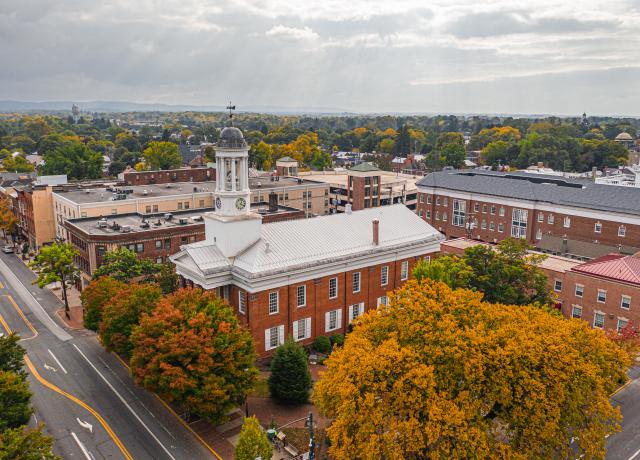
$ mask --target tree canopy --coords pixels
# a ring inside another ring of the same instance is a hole
[[[314,388],[314,401],[326,416],[333,420],[327,432],[331,442],[328,453],[335,459],[381,458],[394,459],[446,458],[556,458],[579,457],[604,459],[606,436],[619,431],[620,413],[610,405],[609,395],[625,378],[630,358],[600,331],[579,320],[568,320],[531,306],[511,306],[482,302],[481,294],[462,289],[453,290],[441,282],[410,280],[390,298],[389,305],[358,318],[358,324],[346,339],[344,347],[335,350],[325,362],[327,369]]]
[[[86,145],[80,142],[64,142],[63,144],[44,156],[45,163],[43,167],[43,173],[49,175],[66,174],[69,179],[94,179],[98,178],[102,175],[103,155],[92,150]]]
[[[103,276],[98,278],[94,278],[84,290],[80,294],[82,304],[84,312],[84,327],[94,331],[98,330],[102,318],[102,314],[105,307],[120,292],[127,286],[124,282],[120,281],[108,276]]]
[[[244,421],[235,450],[235,460],[254,460],[258,458],[267,460],[272,458],[272,446],[267,437],[265,432],[261,427],[256,417],[252,416],[244,419]]]
[[[240,326],[233,310],[221,299],[212,292],[189,288],[177,290],[174,294],[164,297],[150,312],[143,314],[131,337],[133,348],[131,368],[135,381],[150,390],[156,392],[177,403],[190,412],[201,416],[215,423],[219,423],[225,419],[229,410],[243,401],[247,393],[252,387],[258,371],[254,368],[255,352],[250,332]]]
[[[149,143],[149,146],[145,149],[143,153],[148,169],[159,170],[173,169],[182,166],[182,157],[176,144],[171,142],[154,141]]]
[[[53,439],[42,434],[43,425],[40,425],[34,429],[24,427],[9,429],[0,432],[0,459],[13,460],[60,460],[59,457],[52,453]]]
[[[307,356],[303,348],[298,344],[294,342],[292,338],[289,338],[275,350],[271,363],[271,372],[268,382],[270,393],[273,398],[281,402],[299,404],[307,402],[312,383],[308,363]]]
[[[24,364],[24,358],[25,350],[19,343],[20,337],[15,334],[11,334],[0,337],[0,371],[8,372],[12,372],[19,375],[26,376],[26,373],[23,368]]]
[[[102,263],[94,272],[94,278],[99,278],[104,276],[108,276],[118,281],[125,282],[129,282],[140,276],[147,276],[156,274],[161,271],[162,264],[158,264],[147,258],[138,258],[135,252],[125,247],[121,247],[111,251],[107,251],[104,255]]]
[[[36,283],[41,289],[49,284],[56,282],[60,282],[62,287],[63,298],[65,305],[65,311],[69,312],[69,307],[67,293],[67,282],[75,281],[79,276],[79,270],[75,263],[75,257],[80,253],[72,244],[68,243],[59,244],[55,242],[49,246],[43,246],[36,257],[29,265],[36,271],[37,277]]]

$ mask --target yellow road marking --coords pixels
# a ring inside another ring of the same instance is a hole
[[[11,295],[5,295],[9,300],[12,305],[16,311],[28,327],[32,332],[33,336],[28,339],[30,339],[35,337],[38,335],[38,331],[36,330],[32,324],[26,317],[22,310],[19,307]]]
[[[4,286],[2,282],[0,280],[0,289],[4,289]]]
[[[127,460],[134,460],[124,445],[99,413],[81,400],[63,390],[41,377],[29,357],[25,354],[24,359],[26,364],[33,376],[42,384],[53,391],[59,393],[82,407],[92,414],[100,423],[121,451]],[[0,314],[0,322],[9,334],[12,333],[11,329]]]
[[[29,369],[36,379],[42,384],[53,391],[59,393],[85,409],[93,415],[99,422],[112,439],[127,460],[134,460],[124,445],[100,414],[81,400],[70,394],[44,379],[38,372],[28,356],[25,355],[24,359]]]
[[[184,427],[195,436],[202,445],[208,450],[219,460],[223,460],[217,452],[196,432],[188,425],[185,420],[181,417],[161,398],[154,392],[150,392],[171,414],[175,416]],[[125,362],[116,354],[116,353],[112,353],[116,358],[124,367],[130,371],[130,366]]]

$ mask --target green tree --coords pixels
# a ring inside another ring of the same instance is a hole
[[[396,156],[406,157],[411,151],[411,141],[408,127],[405,123],[401,127],[395,140],[394,149]]]
[[[252,388],[257,375],[257,370],[254,365],[255,353],[251,334],[239,324],[233,309],[214,293],[195,289],[180,289],[173,294],[164,297],[151,312],[142,315],[139,325],[132,334],[133,353],[131,359],[131,371],[136,382],[178,404],[189,412],[205,418],[215,423],[220,423],[225,420],[229,410],[241,403]]]
[[[0,406],[2,409],[0,412],[0,433],[9,428],[16,428],[21,426],[27,424],[32,413],[32,409],[30,405],[31,392],[29,390],[28,384],[24,376],[12,372],[4,371],[0,371]]]
[[[182,165],[182,156],[181,156],[177,145],[171,142],[154,141],[149,143],[149,146],[144,150],[143,155],[148,169],[157,170],[164,170],[177,168]]]
[[[31,172],[35,170],[34,165],[29,162],[21,155],[14,156],[10,156],[4,159],[2,162],[4,169],[10,172],[19,172],[17,173],[26,172]]]
[[[209,145],[205,147],[203,153],[204,153],[204,157],[207,162],[211,162],[215,163],[216,159],[215,155],[215,151],[214,147]]]
[[[5,460],[59,460],[61,459],[52,453],[53,439],[47,436],[42,433],[43,425],[39,425],[36,429],[22,427],[4,430],[0,432],[0,459]]]
[[[155,282],[158,284],[161,289],[163,294],[166,295],[175,292],[178,287],[178,276],[175,271],[173,264],[169,263],[164,263],[166,264],[161,264],[161,268],[155,278]]]
[[[95,179],[101,177],[102,173],[103,158],[102,154],[95,152],[84,144],[79,142],[65,142],[63,145],[44,156],[45,163],[43,167],[43,173],[49,175],[66,174],[69,179],[81,180],[84,179]]]
[[[245,418],[235,450],[235,460],[253,460],[260,458],[264,460],[268,460],[272,458],[272,446],[255,416]]]
[[[112,351],[129,358],[133,348],[130,337],[135,326],[139,324],[141,315],[152,311],[162,296],[161,290],[156,285],[146,284],[130,284],[120,291],[103,307],[102,318],[99,327],[99,336],[106,349]]]
[[[255,166],[256,169],[261,170],[270,170],[272,166],[273,162],[273,149],[270,145],[263,141],[261,141],[256,145],[252,147],[249,155],[251,164]]]
[[[43,288],[50,283],[61,282],[66,317],[69,318],[69,306],[67,292],[67,283],[76,281],[79,277],[79,271],[75,263],[74,259],[80,252],[70,243],[59,244],[54,242],[51,246],[43,246],[36,257],[29,265],[37,274],[36,284],[41,288]]]
[[[535,304],[542,305],[548,305],[553,301],[547,285],[547,277],[537,265],[547,256],[531,253],[529,244],[523,239],[507,238],[499,243],[496,250],[489,246],[480,244],[466,249],[463,259],[473,272],[469,282],[469,287],[483,293],[486,301],[496,303],[519,305]]]
[[[451,145],[458,145],[464,149],[464,137],[461,133],[457,132],[446,132],[439,135],[436,142],[436,150],[442,151],[446,146]]]
[[[495,141],[488,144],[481,152],[481,159],[485,165],[496,166],[500,164],[507,165],[513,162],[518,157],[519,149],[516,144],[511,144],[505,141]]]
[[[271,397],[281,402],[298,404],[304,403],[308,400],[311,387],[311,377],[308,365],[307,355],[302,347],[294,342],[290,337],[285,342],[276,349],[271,362],[271,375],[269,376],[268,383]]]
[[[360,458],[413,459],[486,458],[528,459],[533,458],[578,458],[605,459],[606,436],[619,431],[620,412],[610,404],[609,395],[624,378],[631,359],[601,331],[580,320],[568,320],[532,306],[515,307],[483,302],[480,294],[464,289],[452,290],[443,283],[410,280],[391,296],[388,307],[369,312],[359,318],[359,324],[346,338],[344,347],[336,349],[325,362],[326,370],[314,386],[313,401],[332,422],[327,432],[330,441],[329,456],[337,460]]]
[[[413,275],[418,281],[427,278],[436,281],[443,282],[453,289],[469,287],[470,278],[473,276],[473,271],[469,265],[462,259],[456,256],[442,256],[428,262],[423,260],[419,261],[415,266],[413,270]]]
[[[94,278],[82,292],[80,296],[83,308],[84,318],[84,326],[89,330],[97,331],[102,320],[102,314],[105,306],[120,292],[126,287],[125,283],[117,280],[109,276],[103,276],[98,278]]]
[[[147,258],[138,258],[135,252],[123,247],[104,253],[103,262],[94,272],[94,278],[99,278],[104,276],[108,276],[118,281],[125,282],[130,282],[136,278],[142,276],[150,277],[160,272],[162,265],[158,264]]]
[[[0,372],[11,372],[26,377],[26,373],[23,368],[25,350],[18,342],[21,338],[15,334],[11,334],[0,337]]]
[[[446,166],[451,166],[456,169],[458,169],[464,166],[465,155],[465,151],[464,146],[462,146],[457,143],[451,143],[446,145],[442,148],[440,153],[444,159]]]

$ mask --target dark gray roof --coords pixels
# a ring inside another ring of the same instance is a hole
[[[243,148],[247,145],[245,141],[241,130],[235,127],[231,126],[227,126],[221,131],[220,138],[217,144],[218,147],[227,148]]]
[[[192,162],[194,158],[200,155],[200,146],[193,146],[187,143],[182,143],[178,146],[182,157],[182,161],[183,165],[188,165]]]
[[[363,172],[376,172],[381,170],[372,164],[368,162],[363,162],[359,164],[354,166],[350,169],[350,171]]]
[[[540,241],[536,242],[535,247],[544,252],[551,253],[568,257],[586,259],[595,259],[613,253],[620,253],[630,255],[637,253],[639,248],[625,245],[615,246],[598,243],[568,239],[548,234],[545,234]]]
[[[417,182],[417,186],[432,187],[456,191],[484,194],[502,198],[509,198],[535,201],[543,203],[576,207],[595,210],[611,211],[635,215],[640,215],[640,188],[592,183],[592,181],[537,174],[521,173],[508,173],[472,170],[474,171],[445,171],[430,173]]]

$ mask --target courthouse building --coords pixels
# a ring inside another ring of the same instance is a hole
[[[443,236],[403,204],[399,204],[354,211],[347,208],[345,213],[291,221],[264,223],[262,217],[249,209],[250,193],[248,178],[248,147],[240,130],[234,127],[227,127],[222,132],[216,150],[216,170],[215,211],[203,214],[206,240],[182,246],[181,251],[171,257],[184,283],[215,290],[231,304],[241,321],[251,331],[259,355],[269,354],[288,336],[303,344],[310,344],[316,336],[344,333],[351,322],[365,311],[387,303],[387,294],[411,277],[411,271],[416,262],[437,254]]]

